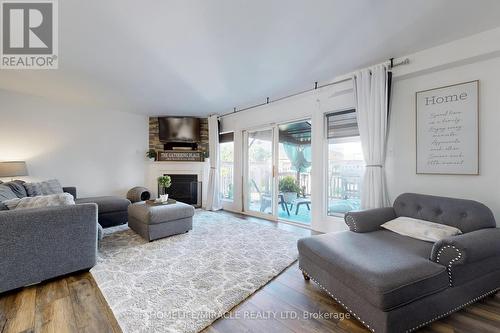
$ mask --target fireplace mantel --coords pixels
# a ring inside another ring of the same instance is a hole
[[[203,162],[186,162],[168,161],[148,162],[146,180],[147,186],[155,197],[158,197],[157,184],[157,178],[166,174],[195,174],[202,183],[202,208],[206,206],[207,191],[210,168],[209,160],[207,159]]]

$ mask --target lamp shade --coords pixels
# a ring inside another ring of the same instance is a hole
[[[8,177],[23,176],[27,176],[28,174],[26,163],[27,162],[21,161],[11,161],[7,162],[0,162],[0,177]]]

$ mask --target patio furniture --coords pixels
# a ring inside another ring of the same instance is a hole
[[[290,216],[290,211],[287,204],[284,199],[284,196],[281,192],[278,196],[278,204],[281,205],[282,209],[287,212],[287,215]]]
[[[254,187],[258,193],[260,197],[260,212],[264,212],[267,208],[271,207],[272,200],[271,199],[271,195],[266,193],[262,193],[257,185],[254,180],[251,180],[252,183]],[[284,196],[281,192],[279,195],[278,193],[278,204],[281,205],[282,209],[287,212],[288,216],[290,216],[290,212],[288,206],[284,200]]]
[[[290,209],[293,209],[293,205],[294,205],[296,206],[295,211],[295,215],[298,215],[299,210],[300,206],[305,205],[310,212],[310,208],[311,200],[310,198],[298,198],[292,202]]]
[[[260,200],[261,204],[260,211],[263,212],[268,208],[271,207],[271,196],[269,195],[262,195]],[[287,212],[287,215],[290,216],[290,210],[287,204],[284,199],[284,195],[280,193],[279,195],[278,193],[278,205],[281,205],[282,209]]]

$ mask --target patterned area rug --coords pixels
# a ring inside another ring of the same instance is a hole
[[[188,233],[167,238],[148,243],[126,226],[122,226],[106,229],[104,239],[100,242],[98,263],[91,271],[96,281],[124,332],[199,332],[204,328],[245,299],[291,264],[297,259],[296,241],[299,237],[288,232],[253,222],[222,214],[197,210],[194,219],[193,230]]]

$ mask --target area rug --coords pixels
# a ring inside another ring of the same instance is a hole
[[[100,241],[98,262],[91,272],[124,332],[199,332],[214,321],[245,299],[294,262],[297,258],[296,242],[299,237],[291,233],[256,222],[249,221],[224,214],[197,210],[194,217],[193,230],[185,234],[174,236],[148,243],[126,226],[105,229],[105,237]]]

